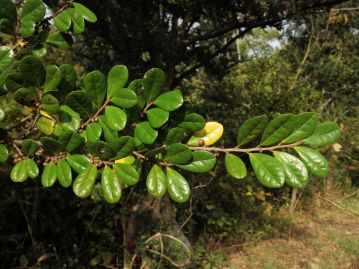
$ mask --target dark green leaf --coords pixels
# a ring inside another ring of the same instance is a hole
[[[0,32],[3,32],[7,34],[11,34],[13,32],[14,28],[17,18],[17,13],[15,4],[10,0],[0,0]]]
[[[69,165],[65,159],[61,159],[57,164],[57,170],[58,180],[61,186],[65,188],[69,187],[72,183],[72,173],[70,165]]]
[[[55,47],[61,49],[68,49],[72,46],[73,42],[73,39],[71,35],[66,33],[58,32],[56,32],[52,34],[47,38],[46,43],[47,43],[54,46]]]
[[[3,163],[7,161],[9,155],[8,150],[4,144],[0,144],[0,163]]]
[[[45,151],[50,155],[60,152],[62,150],[62,146],[59,142],[52,138],[48,137],[42,137],[41,136],[40,141]]]
[[[180,174],[176,171],[171,168],[167,167],[166,174],[167,184],[167,188],[170,198],[176,202],[181,203],[185,202],[189,199],[190,195],[190,188],[188,183],[186,179]]]
[[[185,145],[184,144],[176,143],[168,147],[165,158],[166,161],[173,164],[184,164],[189,162],[192,158],[191,150]]]
[[[54,185],[56,181],[57,177],[57,169],[56,164],[52,161],[46,165],[44,169],[42,174],[41,181],[43,187],[50,187]]]
[[[179,90],[174,90],[165,93],[159,96],[154,102],[155,105],[164,110],[170,112],[175,110],[179,108],[183,103],[183,99],[182,92]]]
[[[100,159],[105,160],[109,159],[115,156],[116,152],[114,148],[108,143],[101,141],[90,141],[87,143],[87,147],[90,153],[94,155],[99,157]]]
[[[315,130],[317,126],[318,122],[318,117],[316,113],[312,112],[306,112],[301,114],[300,114],[293,117],[290,121],[294,121],[294,128],[290,135],[282,141],[283,143],[288,144],[297,142],[302,140],[310,136]]]
[[[255,153],[250,153],[249,155],[251,164],[257,178],[261,184],[269,188],[277,188],[282,187],[285,182],[285,171],[283,165],[278,160],[271,156],[265,154]]]
[[[140,175],[138,171],[132,165],[124,164],[114,164],[114,170],[120,181],[127,185],[133,185],[137,183],[140,177]]]
[[[26,77],[26,80],[30,83],[35,86],[40,86],[44,83],[46,74],[46,71],[42,63],[37,57],[33,56],[25,56],[20,62],[20,69],[23,77]]]
[[[275,153],[274,151],[274,157],[280,161],[284,167],[286,176],[286,184],[294,188],[301,189],[305,188],[308,182],[308,172],[306,166],[296,157],[290,154],[284,152],[280,152],[276,151]]]
[[[119,158],[123,158],[129,155],[135,148],[135,143],[134,138],[133,138],[129,136],[124,136],[119,138],[117,144],[118,150],[116,155],[116,159]]]
[[[120,89],[117,89],[112,91],[111,94],[111,102],[120,107],[125,108],[130,108],[136,105],[137,103],[137,97],[136,93],[132,90],[124,88]]]
[[[102,128],[100,124],[98,123],[92,123],[88,125],[86,129],[86,135],[87,141],[95,141],[99,140],[100,137],[102,133]]]
[[[89,73],[85,76],[83,81],[85,90],[89,95],[94,103],[98,106],[101,105],[106,95],[107,85],[106,76],[102,73],[99,71],[94,71]]]
[[[247,175],[247,170],[245,166],[245,165],[241,159],[233,154],[230,153],[226,153],[225,156],[225,166],[227,171],[229,175],[237,179],[241,179],[246,177]]]
[[[147,71],[144,76],[143,83],[144,87],[144,91],[143,94],[148,102],[156,98],[165,85],[165,74],[162,70],[157,68],[154,68]]]
[[[178,125],[178,126],[191,132],[197,131],[203,129],[206,123],[204,118],[201,116],[195,113],[189,113],[191,114],[186,114],[184,119],[183,122]]]
[[[152,108],[146,112],[147,116],[149,122],[153,128],[158,128],[168,121],[169,116],[169,112],[159,108]]]
[[[208,172],[215,166],[216,162],[216,157],[211,153],[207,151],[196,151],[192,152],[192,157],[193,159],[191,163],[186,165],[176,165],[179,167],[184,170],[185,170],[196,173],[203,173]]]
[[[134,133],[136,138],[138,138],[142,143],[147,144],[153,144],[157,137],[158,133],[158,131],[154,130],[151,126],[149,122],[142,122],[136,125]]]
[[[310,145],[313,146],[327,146],[335,143],[339,138],[341,133],[338,124],[334,122],[328,121],[329,122],[325,122],[318,125],[314,132],[311,136],[304,140],[305,143]]]
[[[33,88],[20,88],[15,92],[13,96],[16,102],[17,102],[20,104],[26,105],[30,105],[34,103],[34,102],[37,98],[37,91]]]
[[[90,114],[92,110],[92,102],[90,97],[87,92],[78,90],[79,91],[74,91],[67,95],[65,102],[67,105],[77,112],[82,115],[90,115]]]
[[[9,73],[11,74],[7,74],[5,78],[5,85],[8,90],[12,92],[14,92],[22,87],[24,87],[26,84],[23,77],[20,73]]]
[[[125,112],[121,109],[117,107],[111,106],[106,106],[105,111],[105,121],[107,125],[110,129],[115,131],[119,131],[125,128],[127,121],[127,116]]]
[[[177,127],[176,128],[170,129],[167,134],[165,141],[165,144],[168,145],[169,145],[180,142],[184,139],[185,135],[185,133],[184,129]]]
[[[148,192],[154,197],[159,198],[163,196],[165,194],[166,190],[166,178],[165,174],[161,168],[156,164],[154,164],[149,173],[147,177],[146,184]]]
[[[29,156],[33,156],[38,149],[39,149],[40,145],[32,139],[26,139],[22,141],[21,146],[21,150],[24,154]]]
[[[83,143],[84,142],[82,137],[76,132],[75,131],[65,130],[59,137],[59,141],[63,146],[63,148],[65,151],[70,153],[78,149]]]
[[[58,87],[58,88],[61,92],[66,93],[70,92],[75,89],[76,85],[77,75],[75,70],[73,66],[68,64],[64,64],[59,67],[62,73],[62,79],[60,84]]]
[[[107,166],[105,166],[102,173],[101,182],[101,186],[103,195],[105,200],[109,203],[116,203],[120,200],[121,196],[121,191],[122,193],[121,186],[119,180],[113,170],[111,169]]]
[[[91,163],[90,159],[84,155],[78,154],[74,154],[76,155],[71,155],[66,158],[66,159],[68,163],[72,168],[75,172],[80,173],[86,169]]]
[[[310,148],[304,147],[296,147],[294,148],[298,154],[300,158],[311,173],[319,177],[325,177],[329,172],[329,166],[324,156],[317,151]]]
[[[128,71],[126,66],[122,65],[115,65],[110,71],[108,75],[107,82],[107,96],[114,96],[114,95],[116,91],[120,91],[126,84],[128,80]]]
[[[237,144],[240,146],[244,145],[252,141],[256,138],[262,133],[266,126],[268,122],[268,118],[266,115],[262,115],[257,117],[251,118],[247,120],[242,124],[238,130],[237,135]]]
[[[60,106],[59,115],[60,126],[65,130],[71,130],[75,131],[79,128],[80,124],[80,115],[69,107],[70,106],[62,105],[64,106]]]
[[[42,102],[42,107],[46,112],[53,113],[57,113],[59,109],[59,103],[57,99],[52,95],[51,94],[47,94],[43,97]]]
[[[90,165],[82,171],[76,178],[73,185],[73,191],[75,195],[81,198],[85,198],[89,196],[92,192],[96,180],[97,174],[97,167],[94,165]]]
[[[260,144],[266,146],[275,144],[281,141],[285,138],[291,133],[294,128],[294,121],[290,120],[295,116],[292,114],[284,114],[275,118],[271,121],[269,123],[264,130],[261,140]]]

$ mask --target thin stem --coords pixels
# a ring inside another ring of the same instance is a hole
[[[231,148],[211,147],[203,147],[189,146],[190,149],[195,150],[200,150],[216,152],[237,152],[246,153],[255,152],[272,151],[283,148],[292,148],[299,145],[303,144],[303,140],[295,143],[282,145],[283,144],[275,145],[277,146],[265,147],[260,147],[260,146],[253,148],[244,149],[235,147],[236,148]]]
[[[96,112],[92,117],[91,117],[84,123],[80,126],[79,131],[83,130],[88,124],[94,121],[95,121],[99,114],[103,112],[103,111],[106,107],[110,101],[110,99],[106,99],[106,100],[102,105]]]

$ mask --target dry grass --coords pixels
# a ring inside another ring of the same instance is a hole
[[[343,199],[333,198],[334,197],[318,198],[317,201],[304,211],[296,212],[293,220],[291,229],[281,238],[273,238],[250,245],[244,247],[240,250],[229,254],[230,260],[230,266],[225,269],[308,269],[359,269],[359,195]],[[282,213],[285,218],[287,213]]]

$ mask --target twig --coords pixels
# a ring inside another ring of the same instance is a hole
[[[343,200],[351,197],[356,195],[359,191],[359,189],[355,191],[354,192],[343,197],[338,200]]]
[[[328,199],[324,198],[325,197],[321,197],[319,198],[327,202],[340,209],[347,213],[354,214],[352,215],[359,216],[359,213],[353,212],[355,211],[348,210],[343,207],[337,203]]]
[[[79,131],[82,131],[87,125],[95,120],[96,120],[96,119],[101,112],[102,114],[102,112],[106,107],[110,101],[110,99],[106,99],[106,100],[102,105],[96,112],[93,116],[92,116],[84,123],[80,126]]]

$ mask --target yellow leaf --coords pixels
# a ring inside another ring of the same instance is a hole
[[[49,119],[54,120],[54,118],[49,114],[45,111],[44,110],[40,110],[40,114],[45,117]]]
[[[134,163],[135,162],[135,158],[134,157],[130,155],[131,156],[127,156],[123,158],[116,160],[115,159],[115,163],[120,164],[130,164],[130,165]]]
[[[187,144],[191,146],[207,146],[211,145],[215,143],[222,137],[223,133],[223,125],[217,122],[207,122],[205,126],[202,130],[195,132],[188,142]]]

